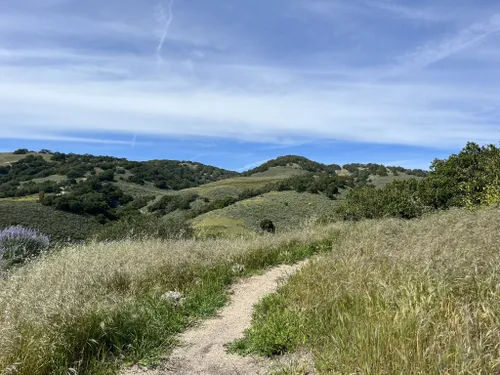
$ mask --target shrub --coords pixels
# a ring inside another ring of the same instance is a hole
[[[427,187],[427,182],[414,179],[395,181],[387,185],[381,189],[377,189],[372,186],[351,190],[346,196],[346,198],[335,212],[343,219],[348,220],[374,219],[385,217],[394,217],[406,219],[412,219],[421,216],[430,210],[425,201],[422,197],[425,196],[425,190]]]
[[[23,149],[18,149],[13,152],[13,154],[19,155],[24,154],[28,154],[29,152],[29,150],[25,148],[21,148]]]
[[[260,228],[264,231],[270,233],[275,233],[275,229],[276,229],[274,224],[271,220],[267,219],[263,219],[260,224]]]
[[[13,226],[0,231],[0,250],[1,260],[8,266],[21,263],[38,255],[49,248],[50,242],[48,237],[39,233],[35,230],[29,229],[19,226]]]
[[[470,208],[495,204],[495,199],[491,200],[492,194],[495,195],[495,190],[500,180],[500,171],[498,168],[500,161],[500,149],[492,145],[480,147],[477,143],[468,143],[464,149],[458,154],[451,155],[447,160],[435,160],[431,168],[432,171],[428,178],[431,188],[426,199],[430,201],[435,208],[448,208],[454,206],[466,206]]]

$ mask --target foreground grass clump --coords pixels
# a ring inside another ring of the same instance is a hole
[[[500,209],[472,213],[458,210],[437,214],[413,221],[392,220],[368,221],[346,225],[333,243],[335,251],[305,267],[275,294],[266,298],[256,309],[253,327],[246,332],[245,338],[232,344],[234,350],[247,354],[274,355],[289,351],[304,350],[311,352],[319,374],[346,374],[359,372],[365,374],[500,374]],[[287,369],[284,374],[295,373],[293,369]]]
[[[237,278],[276,264],[294,262],[319,252],[331,249],[331,238],[334,227],[311,230],[307,228],[290,233],[256,237],[252,239],[211,240],[199,241],[192,240],[162,241],[156,240],[100,243],[69,247],[12,272],[6,280],[0,280],[0,372],[23,375],[66,374],[111,374],[121,362],[147,361],[167,352],[174,344],[174,335],[184,329],[197,318],[214,314],[227,300],[227,286]],[[187,299],[178,306],[161,298],[167,291],[180,291]]]

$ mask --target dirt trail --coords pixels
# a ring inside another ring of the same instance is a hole
[[[203,321],[197,326],[180,335],[181,346],[175,350],[170,357],[161,368],[153,370],[142,370],[136,367],[124,371],[122,375],[170,375],[174,374],[183,375],[259,375],[268,374],[272,365],[271,361],[254,357],[243,357],[227,353],[224,345],[242,336],[244,330],[250,327],[254,305],[266,295],[275,291],[280,281],[297,271],[304,263],[292,266],[284,265],[272,269],[261,275],[251,277],[235,284],[232,289],[232,294],[230,302],[217,317]]]

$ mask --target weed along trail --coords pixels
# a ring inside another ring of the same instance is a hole
[[[227,352],[225,345],[241,337],[245,329],[250,327],[252,319],[253,307],[266,295],[276,291],[280,282],[300,269],[306,262],[302,262],[293,266],[283,265],[272,269],[261,275],[254,276],[243,280],[234,285],[231,290],[232,294],[229,304],[223,308],[217,317],[203,321],[197,326],[180,335],[180,346],[174,350],[171,356],[159,369],[145,370],[135,367],[124,371],[122,375],[168,375],[173,374],[188,375],[237,375],[241,374],[252,375],[268,374],[273,364],[268,360],[258,357],[243,357]]]

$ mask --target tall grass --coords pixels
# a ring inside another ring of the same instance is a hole
[[[306,228],[291,233],[256,237],[252,239],[156,241],[95,243],[67,248],[15,271],[5,280],[0,280],[0,373],[27,375],[61,374],[98,374],[111,373],[122,360],[131,362],[153,358],[168,351],[174,343],[174,335],[188,326],[195,319],[212,314],[227,301],[226,286],[243,274],[247,274],[274,264],[297,261],[318,252],[331,249],[329,242],[331,228],[313,229]],[[173,305],[160,297],[169,290],[181,291],[187,298],[183,304]]]
[[[312,353],[319,374],[349,374],[358,371],[362,374],[500,374],[500,209],[477,212],[455,211],[437,214],[413,221],[385,220],[345,224],[333,246],[335,251],[302,269],[277,293],[263,300],[256,310],[253,327],[246,332],[245,338],[231,345],[238,352],[272,355],[290,351],[305,350]],[[293,368],[282,373],[295,373]]]

